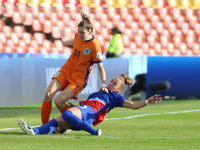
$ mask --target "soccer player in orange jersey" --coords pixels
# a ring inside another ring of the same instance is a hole
[[[103,65],[101,53],[101,48],[97,40],[93,34],[93,27],[88,15],[81,13],[82,21],[78,25],[78,31],[75,35],[73,40],[66,40],[65,38],[61,38],[64,46],[73,47],[73,51],[69,58],[59,71],[54,75],[46,91],[42,105],[41,110],[41,120],[43,125],[48,123],[50,115],[52,108],[52,97],[59,91],[63,91],[55,98],[55,104],[58,109],[62,113],[69,108],[66,102],[70,99],[74,97],[76,99],[78,93],[84,89],[88,82],[90,78],[92,71],[94,63],[97,63],[98,69],[102,84],[101,90],[108,93],[108,89],[106,87],[106,74]]]

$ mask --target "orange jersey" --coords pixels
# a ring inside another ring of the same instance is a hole
[[[79,37],[77,32],[75,35],[73,46],[73,51],[69,58],[66,62],[62,67],[61,69],[66,75],[66,79],[67,79],[69,83],[73,83],[76,85],[78,85],[84,88],[85,86],[88,82],[90,78],[92,72],[93,66],[94,63],[98,63],[102,62],[101,49],[99,43],[95,37],[92,40],[88,41],[82,41]]]

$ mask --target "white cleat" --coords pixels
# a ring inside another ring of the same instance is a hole
[[[101,136],[102,134],[102,130],[100,129],[98,129],[98,136]]]
[[[20,118],[18,121],[18,125],[22,131],[23,130],[26,134],[31,135],[35,135],[35,134],[32,128],[30,128],[24,120]]]

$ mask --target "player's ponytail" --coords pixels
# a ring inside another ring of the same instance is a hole
[[[127,74],[121,74],[120,77],[121,78],[123,82],[121,88],[124,89],[126,85],[132,85],[133,81]]]
[[[81,13],[82,20],[78,25],[78,27],[83,27],[83,28],[88,30],[89,32],[89,30],[93,31],[93,26],[91,22],[90,23],[90,18],[87,14]]]

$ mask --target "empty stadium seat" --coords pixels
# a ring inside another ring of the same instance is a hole
[[[25,14],[24,21],[23,25],[26,26],[31,26],[34,18],[31,12],[28,12]]]
[[[40,46],[44,45],[43,44],[43,41],[46,40],[45,34],[43,33],[34,33],[34,35],[33,36],[36,41],[37,41]]]
[[[180,29],[183,23],[187,21],[186,20],[184,16],[182,15],[178,17],[176,21],[177,28],[179,28]]]
[[[109,19],[112,20],[112,18],[113,18],[116,13],[117,15],[117,11],[115,7],[113,6],[109,6],[107,10],[107,14]]]
[[[131,29],[130,28],[126,28],[123,32],[124,35],[128,36],[131,41],[135,40],[134,39],[133,33]]]
[[[62,36],[63,38],[63,33],[62,29],[58,28],[57,26],[53,26],[52,29],[52,38],[55,39],[61,39]]]
[[[176,21],[179,16],[183,15],[183,13],[181,9],[177,8],[173,7],[175,8],[172,8],[172,16],[174,21]]]
[[[28,5],[27,5],[23,3],[17,3],[17,9],[21,16],[24,17],[25,17],[25,15],[28,11],[29,13],[29,9]]]
[[[35,32],[43,32],[43,25],[39,20],[35,19],[32,21],[32,31]]]
[[[165,8],[164,6],[163,8],[159,8],[158,11],[159,19],[163,21],[165,18],[165,17],[170,15],[169,10],[170,9]]]
[[[166,15],[163,20],[164,26],[164,27],[168,29],[169,26],[173,21],[172,17],[170,15]]]
[[[138,29],[136,35],[140,35],[138,36],[142,37],[143,41],[146,41],[146,37],[147,38],[145,33],[143,29]]]
[[[13,16],[13,14],[17,9],[16,5],[12,3],[5,3],[5,6],[6,10],[4,14],[3,13],[4,17],[8,18]]]
[[[31,40],[30,47],[34,47],[35,51],[35,53],[40,53],[40,47],[39,43],[35,40]]]
[[[162,47],[166,49],[169,42],[168,38],[166,36],[162,36],[161,35],[160,40]]]
[[[144,42],[142,45],[142,49],[144,53],[144,54],[148,54],[149,50],[149,46],[150,47],[148,43]]]
[[[159,36],[156,30],[157,29],[151,29],[150,33],[149,31],[149,36],[155,37],[154,38],[157,42],[159,40]]]
[[[134,20],[133,15],[129,14],[125,17],[125,21],[127,28],[130,28],[132,23],[134,22]]]
[[[67,39],[69,39],[67,40],[73,39],[73,34],[70,28],[69,27],[65,27],[63,30],[64,34],[63,36]]]
[[[32,38],[32,34],[27,32],[24,32],[22,36],[22,40],[25,41],[26,44],[29,45],[31,44]]]
[[[5,46],[4,48],[4,52],[7,53],[14,53],[16,51],[12,51],[14,50],[9,46]]]
[[[154,46],[156,42],[155,38],[151,36],[148,36],[147,38],[147,42],[150,48],[154,48]]]
[[[179,48],[182,55],[186,55],[187,51],[187,49],[188,49],[186,44],[185,43],[181,43]]]
[[[194,42],[195,44],[195,39],[192,37],[188,36],[187,38],[186,36],[186,43],[188,48],[191,49],[192,49]]]
[[[142,13],[142,9],[139,7],[137,7],[133,9],[133,15],[135,20],[138,20],[140,16]]]
[[[141,48],[142,46],[143,40],[141,36],[137,35],[135,35],[135,38],[134,38],[136,46],[138,47],[136,48]]]
[[[5,35],[7,39],[8,38],[9,39],[12,32],[13,32],[13,28],[10,26],[4,26],[2,30],[2,31]]]
[[[100,32],[103,37],[106,41],[110,41],[111,38],[109,37],[111,37],[110,30],[106,29],[107,28],[102,28]]]
[[[0,53],[3,53],[4,51],[5,44],[2,44],[4,43],[0,41]]]
[[[7,43],[6,45],[12,49],[12,52],[15,52],[16,50],[16,46],[14,42],[10,39],[9,40],[8,38]]]
[[[123,43],[125,48],[128,48],[131,41],[129,37],[126,35],[122,35]]]
[[[136,34],[139,28],[139,26],[137,22],[133,22],[131,25],[130,29],[132,30],[134,36],[135,33]]]
[[[189,20],[190,29],[191,27],[193,29],[196,23],[199,23],[198,18],[197,16],[192,16]],[[200,17],[200,16],[199,15],[199,17]]]
[[[147,22],[146,16],[142,14],[141,14],[139,18],[138,19],[138,24],[140,28],[143,28],[144,23]]]
[[[146,10],[146,14],[145,12],[146,18],[149,22],[150,21],[152,17],[152,16],[156,15],[156,9],[155,9],[151,7],[147,7]]]
[[[7,38],[5,34],[1,32],[0,33],[0,40],[5,46],[7,42]]]
[[[96,20],[99,20],[101,16],[104,12],[103,7],[99,6],[94,8],[94,12]]]
[[[16,46],[17,44],[18,46],[19,40],[19,39],[18,35],[14,32],[12,32],[10,38]]]
[[[149,22],[145,22],[147,23],[144,23],[143,28],[144,33],[147,35],[149,35],[151,30],[151,24]]]
[[[127,7],[122,7],[119,9],[119,13],[122,20],[125,20],[126,16],[130,14],[130,9]]]
[[[131,54],[136,54],[136,49],[137,47],[135,43],[134,42],[130,42],[129,44],[129,48],[131,52]]]
[[[194,31],[197,36],[200,34],[199,32],[200,30],[200,23],[196,23],[194,26]]]
[[[188,23],[184,22],[181,27],[181,29],[182,33],[186,36],[189,29],[190,28]]]
[[[39,5],[35,4],[37,5],[32,5],[30,6],[31,10],[31,12],[34,18],[37,18],[39,12],[41,12],[41,8],[40,5]],[[36,2],[37,2],[37,1],[36,0]]]
[[[198,43],[194,43],[192,49],[194,55],[200,55],[200,45]]]
[[[161,35],[167,37],[171,42],[172,40],[172,34],[168,31],[170,30],[164,29],[161,34]]]
[[[177,29],[176,23],[173,23],[169,24],[169,25],[168,29],[170,34],[173,35]]]
[[[107,14],[102,14],[100,17],[100,22],[103,27],[105,27],[108,20],[109,20]],[[114,15],[113,19],[113,23],[114,23],[120,20],[120,18],[117,18],[120,16],[116,14],[117,15]]]
[[[174,44],[172,43],[168,43],[167,46],[167,50],[170,55],[173,55],[174,53]]]
[[[160,35],[161,35],[164,29],[164,24],[162,22],[158,22],[156,26],[157,33]]]
[[[173,43],[175,47],[175,49],[179,49],[179,47],[182,41],[180,37],[174,36],[173,39]]]
[[[18,46],[22,48],[23,50],[23,52],[28,52],[28,46],[25,41],[21,40],[19,40]]]
[[[152,15],[151,22],[150,20],[152,28],[156,28],[158,22],[160,22],[160,20],[158,16],[154,15],[153,17]]]
[[[157,43],[154,44],[154,50],[156,54],[160,55],[162,50],[162,48],[161,44],[157,42]]]

